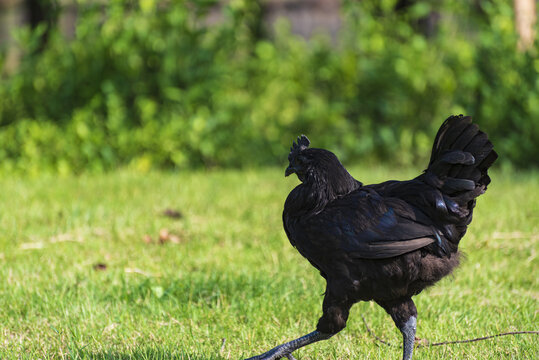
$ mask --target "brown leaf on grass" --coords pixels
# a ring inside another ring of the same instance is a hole
[[[183,217],[182,213],[179,211],[174,209],[166,208],[162,213],[162,215],[173,219],[179,219]]]
[[[152,237],[150,235],[146,234],[144,235],[142,240],[147,244],[151,244],[153,241]]]
[[[159,231],[159,243],[162,244],[166,243],[166,242],[170,241],[170,234],[168,230],[169,229],[164,228]]]
[[[176,244],[177,244],[181,243],[181,239],[178,235],[170,234],[169,237],[170,242]]]
[[[107,269],[107,265],[104,263],[97,263],[93,265],[93,269],[97,271],[103,271]]]
[[[182,237],[179,235],[171,233],[167,228],[161,228],[158,234],[157,241],[156,243],[153,238],[149,235],[145,234],[142,239],[146,244],[152,244],[157,243],[161,245],[165,245],[164,244],[169,242],[171,243],[178,244],[182,242]]]
[[[164,244],[168,242],[172,243],[177,244],[181,243],[181,239],[178,235],[171,233],[168,229],[164,228],[159,231],[159,244]]]

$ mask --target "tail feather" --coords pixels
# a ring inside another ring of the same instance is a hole
[[[449,173],[448,175],[453,177],[469,179],[479,183],[481,176],[481,168],[478,166],[493,149],[492,145],[488,139],[488,136],[483,132],[479,131],[478,127],[474,124],[477,129],[477,132],[466,145],[462,147],[463,151],[468,153],[473,154],[476,166],[466,166],[454,167]],[[462,143],[455,143],[455,148],[459,148]],[[467,139],[462,142],[463,144]]]
[[[492,144],[485,133],[481,131],[477,125],[473,124],[470,117],[450,116],[441,126],[435,138],[428,167],[423,174],[408,182],[391,181],[380,184],[372,185],[379,193],[389,197],[398,197],[412,205],[418,211],[415,215],[418,222],[432,225],[441,232],[439,240],[434,246],[434,252],[443,255],[447,253],[446,248],[450,252],[449,256],[458,249],[458,245],[472,219],[476,198],[485,192],[490,181],[488,170],[497,157]]]
[[[469,124],[457,138],[454,142],[451,147],[451,149],[463,150],[467,149],[466,148],[471,142],[478,133],[479,131],[479,127],[475,124]]]
[[[490,180],[488,169],[498,157],[486,133],[481,131],[477,125],[473,123],[470,117],[459,116],[450,116],[442,125],[436,136],[433,147],[429,164],[422,179],[436,189],[434,193],[440,192],[436,199],[443,199],[444,204],[436,205],[442,210],[439,215],[441,221],[447,221],[444,230],[444,235],[457,246],[460,239],[466,231],[466,227],[471,221],[477,197],[485,192]]]
[[[440,153],[445,149],[451,149],[454,141],[459,137],[462,132],[471,122],[471,117],[458,117],[452,116],[445,120],[441,126],[436,136],[433,147],[430,161],[429,166],[441,155]]]
[[[478,186],[486,186],[491,181],[486,172],[496,159],[497,155],[486,133],[482,132],[476,124],[472,123],[471,117],[459,115],[461,116],[451,116],[443,123],[435,139],[427,172],[431,172],[442,180],[452,178],[469,180],[474,182]],[[469,190],[468,185],[461,189],[455,187],[455,191],[464,191]],[[468,159],[473,158],[473,163]],[[453,161],[448,161],[448,159],[453,159]]]
[[[496,152],[492,150],[492,144],[490,144],[491,146],[491,151],[485,158],[477,167],[482,171],[482,176],[480,180],[480,183],[482,183],[486,185],[490,184],[491,180],[487,172],[488,168],[494,163],[498,156]]]

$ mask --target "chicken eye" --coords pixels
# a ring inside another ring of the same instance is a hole
[[[296,164],[299,165],[305,165],[303,164],[307,163],[307,159],[305,157],[301,156],[300,156],[296,158]]]

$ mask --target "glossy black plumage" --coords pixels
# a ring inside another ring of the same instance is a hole
[[[302,183],[293,189],[286,200],[283,213],[284,228],[291,243],[321,274],[327,282],[322,315],[312,338],[316,341],[333,335],[345,327],[350,307],[356,302],[374,300],[387,311],[403,334],[404,348],[403,359],[410,360],[412,355],[417,313],[411,297],[450,273],[459,263],[458,245],[472,219],[476,198],[484,193],[490,181],[487,170],[498,157],[487,137],[470,118],[461,116],[449,117],[442,125],[435,138],[430,161],[426,170],[420,176],[408,181],[388,181],[380,184],[364,185],[349,174],[333,153],[323,149],[309,148],[310,141],[303,135],[291,149],[286,176],[295,172]],[[281,346],[254,359],[275,359],[294,350],[288,343],[286,353]]]

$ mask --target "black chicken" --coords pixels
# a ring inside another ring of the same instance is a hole
[[[415,337],[417,313],[412,297],[450,273],[459,263],[458,245],[472,219],[472,213],[477,197],[485,192],[490,180],[487,171],[497,157],[492,144],[471,118],[460,115],[449,117],[442,125],[435,139],[428,168],[416,178],[406,181],[388,181],[380,184],[364,185],[351,176],[332,152],[323,149],[309,148],[310,141],[303,135],[292,145],[285,177],[295,172],[302,184],[293,189],[286,200],[283,215],[284,228],[292,245],[318,269],[327,282],[322,315],[314,332],[279,346],[263,354],[249,359],[270,360],[283,358],[294,359],[291,353],[301,347],[333,336],[345,327],[351,306],[356,302],[374,300],[390,315],[403,336],[403,360],[411,360]]]

